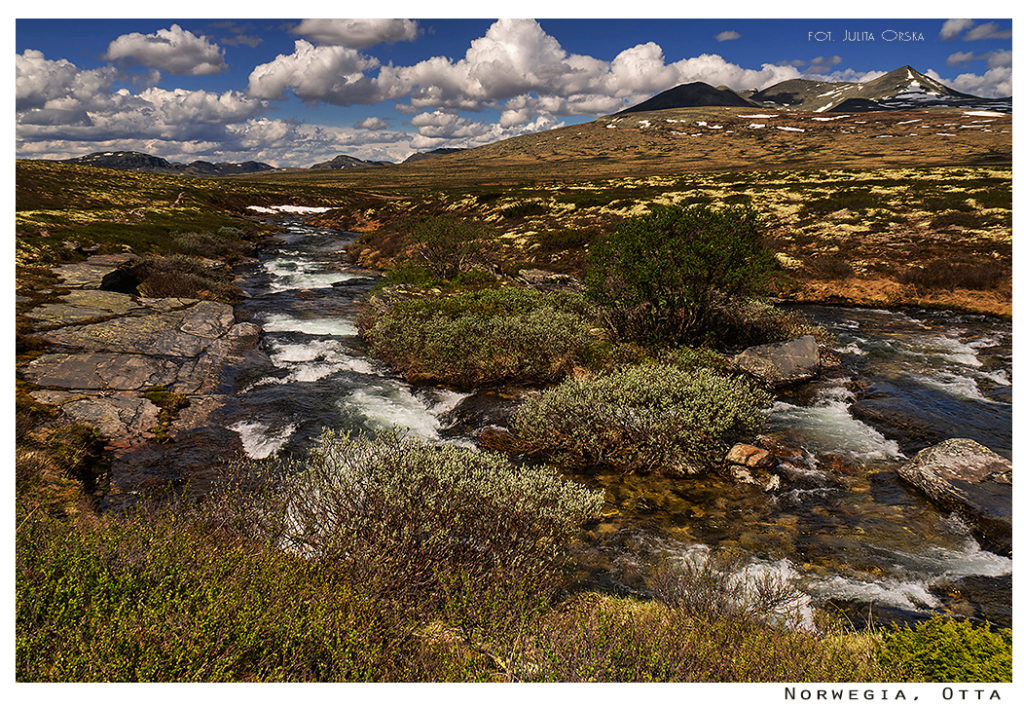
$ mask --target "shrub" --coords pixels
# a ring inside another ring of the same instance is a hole
[[[609,323],[621,336],[659,343],[685,343],[704,338],[710,334],[721,312],[740,299],[763,291],[776,264],[759,231],[756,212],[746,207],[728,207],[715,211],[705,206],[659,207],[647,215],[623,221],[610,236],[592,244],[586,281],[590,296],[604,308]]]
[[[856,682],[880,680],[884,677],[870,659],[836,643],[808,634],[734,617],[711,620],[694,617],[662,603],[589,595],[577,599],[560,612],[547,614],[537,630],[527,638],[513,677],[536,681],[604,682],[669,681],[692,682]]]
[[[130,262],[104,277],[101,289],[158,298],[171,297],[209,299],[233,303],[240,297],[240,290],[232,283],[232,274],[227,268],[211,269],[195,258],[183,256],[162,257],[158,256],[149,256]]]
[[[959,621],[936,616],[913,627],[907,625],[882,631],[876,652],[880,664],[896,670],[905,680],[943,682],[1009,682],[1012,678],[1012,631],[1007,629],[992,630],[989,625],[974,626],[966,619]]]
[[[738,378],[725,377],[704,369],[685,371],[667,364],[630,366],[589,379],[573,378],[526,401],[515,413],[509,425],[523,452],[548,456],[559,463],[577,468],[606,464],[628,471],[671,470],[677,472],[692,472],[721,461],[731,441],[756,433],[765,420],[762,410],[770,401],[768,395]]]
[[[480,263],[483,243],[493,237],[491,229],[484,224],[447,216],[435,216],[422,219],[411,226],[411,237],[419,245],[414,261],[430,270],[437,278],[448,280]]]
[[[359,320],[361,333],[370,346],[371,353],[408,375],[426,375],[448,384],[465,387],[505,381],[540,382],[561,379],[576,366],[589,364],[600,359],[603,344],[589,333],[592,325],[588,319],[591,307],[582,296],[568,293],[543,293],[523,287],[503,287],[459,294],[438,299],[398,301],[382,313],[367,309]]]
[[[683,371],[709,370],[719,374],[729,372],[732,368],[727,358],[722,354],[709,348],[695,348],[683,346],[675,349],[663,351],[658,360],[665,364],[670,365]]]
[[[449,445],[435,446],[387,432],[372,440],[330,433],[323,435],[291,485],[287,542],[324,563],[343,565],[359,586],[374,586],[374,592],[384,596],[414,596],[421,602],[476,594],[477,604],[455,612],[471,622],[487,622],[472,614],[544,599],[557,587],[567,545],[575,538],[582,524],[596,515],[602,506],[602,494],[590,491],[543,468],[513,465],[502,455]]]

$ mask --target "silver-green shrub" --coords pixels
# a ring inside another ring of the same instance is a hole
[[[545,456],[572,468],[607,464],[628,471],[657,471],[694,472],[721,461],[731,442],[757,433],[764,421],[764,408],[772,401],[768,394],[741,379],[718,374],[706,369],[683,370],[669,364],[629,366],[594,378],[572,378],[527,400],[515,413],[509,426],[523,452]]]
[[[372,585],[385,593],[429,596],[469,585],[488,589],[543,591],[561,569],[567,546],[576,538],[582,524],[599,513],[604,497],[543,467],[513,465],[502,455],[449,445],[432,445],[387,431],[373,439],[330,432],[323,435],[290,483],[287,543],[320,560],[345,565],[360,584]]]

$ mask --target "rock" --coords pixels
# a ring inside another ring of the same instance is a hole
[[[816,377],[820,368],[820,358],[817,344],[813,336],[809,335],[781,343],[768,344],[747,348],[732,360],[741,369],[770,386],[779,387],[793,384]]]
[[[179,368],[178,364],[171,361],[141,355],[109,353],[56,353],[40,355],[24,366],[24,375],[30,381],[42,387],[52,387],[76,390],[139,390],[158,385],[169,385],[176,380]]]
[[[778,490],[781,484],[780,477],[775,474],[766,473],[763,469],[754,469],[741,465],[733,464],[728,467],[730,476],[737,482],[754,485],[760,488],[766,492],[772,492]]]
[[[903,480],[917,488],[942,507],[960,514],[980,536],[983,545],[999,553],[1009,555],[1012,547],[1012,466],[1010,462],[984,446],[970,439],[953,438],[921,451],[897,472]]]
[[[107,317],[120,316],[136,311],[140,311],[143,307],[133,301],[129,295],[95,289],[72,290],[57,302],[44,304],[28,312],[26,317],[40,321],[42,326],[53,326],[70,325]]]
[[[49,331],[41,336],[44,340],[71,348],[90,350],[177,357],[194,357],[205,351],[212,341],[227,332],[234,319],[233,310],[230,305],[214,302],[202,301],[182,310],[119,317],[97,323],[65,327]]]
[[[127,262],[138,258],[134,254],[112,254],[110,255],[93,255],[83,262],[65,264],[54,268],[54,273],[58,275],[66,286],[90,289],[99,289],[105,277]]]
[[[753,468],[765,468],[773,466],[775,462],[775,458],[771,452],[761,448],[747,444],[737,443],[730,450],[724,459],[726,463],[738,465]]]
[[[160,409],[149,400],[142,397],[120,396],[110,396],[75,400],[62,405],[61,410],[77,422],[84,423],[92,426],[113,442],[121,441],[128,442],[151,436],[150,430],[157,424]]]

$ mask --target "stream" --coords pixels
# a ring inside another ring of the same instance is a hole
[[[940,611],[1010,627],[1011,559],[982,550],[958,517],[941,511],[898,479],[895,470],[919,449],[955,435],[973,438],[1009,459],[1011,451],[1011,323],[942,311],[892,311],[805,305],[800,311],[833,333],[843,371],[783,393],[770,410],[768,432],[790,450],[780,461],[783,489],[777,493],[714,478],[670,479],[597,472],[577,476],[579,482],[606,490],[606,516],[590,530],[578,554],[578,585],[629,595],[645,595],[645,578],[657,563],[731,547],[751,557],[746,575],[770,573],[799,589],[805,619],[814,606],[828,606],[858,625],[919,619]],[[351,266],[343,251],[355,234],[311,227],[296,217],[286,217],[276,244],[262,248],[259,262],[242,273],[241,286],[248,296],[236,310],[239,317],[257,322],[265,329],[262,343],[272,363],[240,371],[227,422],[250,458],[302,453],[325,427],[368,432],[398,426],[425,440],[473,446],[473,432],[487,424],[504,425],[524,390],[512,388],[463,393],[430,386],[412,386],[369,358],[355,328],[356,303],[377,283],[377,274]]]

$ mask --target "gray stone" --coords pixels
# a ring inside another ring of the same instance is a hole
[[[234,319],[232,308],[226,304],[202,301],[182,310],[119,317],[97,323],[65,327],[49,331],[41,336],[44,340],[68,347],[96,351],[104,351],[175,357],[195,357],[207,349],[212,341],[228,331]]]
[[[68,402],[61,407],[62,411],[77,422],[89,424],[113,442],[131,443],[131,441],[151,436],[150,430],[157,424],[160,409],[148,399],[141,397],[119,396],[89,398]]]
[[[105,276],[117,269],[126,262],[137,259],[137,255],[129,254],[112,254],[110,255],[93,255],[83,262],[66,264],[58,266],[53,269],[54,273],[58,275],[66,286],[90,289],[99,289]]]
[[[76,390],[138,390],[158,385],[170,385],[177,377],[179,365],[173,362],[140,355],[103,353],[56,353],[42,355],[29,362],[24,369],[25,378],[42,387],[52,387]]]
[[[954,438],[922,450],[908,463],[897,470],[902,479],[920,490],[941,507],[958,513],[972,526],[985,546],[1000,553],[1009,554],[1012,546],[1012,466],[1010,462],[984,446],[970,439]]]
[[[778,387],[792,384],[813,378],[818,374],[820,367],[820,358],[817,344],[813,336],[809,335],[781,343],[768,344],[747,348],[734,358],[734,363],[743,370],[768,385]]]
[[[70,325],[107,317],[120,316],[136,311],[141,311],[142,307],[133,301],[130,295],[93,289],[75,290],[60,298],[60,302],[46,303],[26,313],[27,317],[40,321],[42,326]]]

